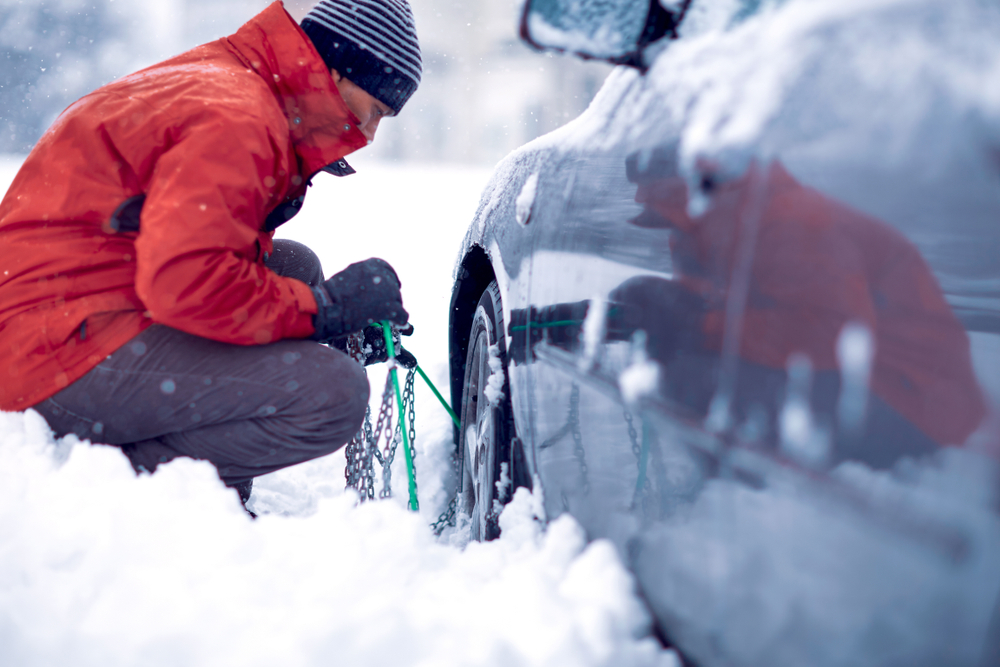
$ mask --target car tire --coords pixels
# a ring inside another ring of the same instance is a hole
[[[459,469],[461,477],[458,499],[458,513],[468,518],[470,540],[483,541],[492,540],[499,536],[498,516],[500,507],[510,498],[511,492],[509,480],[502,498],[496,487],[501,478],[501,462],[509,461],[510,439],[513,433],[512,414],[507,375],[503,312],[497,282],[493,281],[483,293],[476,308],[471,326],[464,376],[459,441]]]

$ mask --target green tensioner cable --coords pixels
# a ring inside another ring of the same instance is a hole
[[[419,511],[419,506],[416,491],[415,468],[409,444],[409,437],[405,426],[404,407],[398,381],[398,377],[394,366],[389,371],[395,391],[400,413],[400,423],[404,425],[401,429],[404,447],[404,455],[407,467],[409,487],[409,506],[412,511]],[[416,370],[448,413],[455,425],[460,428],[461,424],[457,415],[421,367],[417,365]],[[391,324],[384,320],[381,324],[386,343],[386,347],[389,358],[394,359],[396,355],[393,341]]]
[[[420,376],[426,383],[436,397],[448,413],[455,425],[459,427],[461,426],[460,421],[456,414],[420,366],[418,365],[416,370]]]
[[[404,447],[404,455],[407,469],[409,493],[409,509],[415,512],[419,510],[419,505],[417,497],[414,463],[410,447],[405,418],[404,407],[395,365],[392,365],[389,372],[394,386],[400,418],[401,430]],[[391,324],[387,321],[382,321],[382,327],[389,359],[395,360],[395,355]]]

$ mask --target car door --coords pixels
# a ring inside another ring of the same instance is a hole
[[[706,160],[684,174],[675,140],[666,137],[600,151],[568,150],[538,178],[529,308],[510,317],[528,348],[513,364],[531,368],[530,447],[550,518],[569,511],[593,538],[610,538],[630,565],[668,637],[704,664],[878,664],[888,656],[921,664],[977,664],[1000,588],[995,490],[997,426],[997,251],[995,165],[972,153],[961,155],[931,183],[910,163],[859,173],[855,161],[804,154],[795,143],[765,158],[752,155],[734,163]],[[936,617],[944,606],[954,615],[946,624]]]
[[[530,308],[515,314],[510,325],[530,343],[528,352],[514,355],[514,373],[530,371],[532,402],[530,414],[531,453],[544,491],[546,508],[550,519],[568,511],[579,519],[592,537],[610,537],[623,548],[639,525],[662,513],[662,505],[697,486],[703,463],[684,448],[663,452],[637,404],[631,407],[621,396],[641,385],[620,378],[631,368],[636,374],[652,368],[646,344],[636,337],[636,328],[616,327],[614,313],[628,304],[614,302],[633,298],[646,285],[670,284],[673,273],[669,230],[643,227],[642,206],[635,202],[635,185],[629,181],[629,155],[625,152],[567,151],[541,171],[532,219],[536,240],[531,259]],[[653,500],[649,492],[654,477],[664,501]],[[677,415],[688,412],[677,405]]]

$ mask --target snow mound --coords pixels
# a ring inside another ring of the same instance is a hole
[[[279,488],[259,503],[279,503],[285,516],[270,514],[252,522],[209,464],[179,458],[154,474],[135,477],[125,457],[114,447],[90,445],[71,436],[56,441],[37,412],[0,414],[0,663],[7,666],[50,664],[97,665],[326,665],[677,665],[676,657],[649,637],[649,617],[634,594],[634,582],[606,541],[587,544],[582,529],[567,516],[543,529],[540,501],[522,488],[501,517],[502,538],[461,550],[436,542],[424,519],[389,501],[357,505],[353,494],[331,495],[343,472],[299,505],[288,501],[297,484],[289,481],[283,501]]]

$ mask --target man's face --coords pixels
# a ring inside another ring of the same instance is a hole
[[[341,96],[350,110],[359,120],[358,127],[370,143],[372,143],[381,118],[394,115],[393,110],[387,105],[378,100],[343,76],[336,70],[331,69],[331,74]]]

